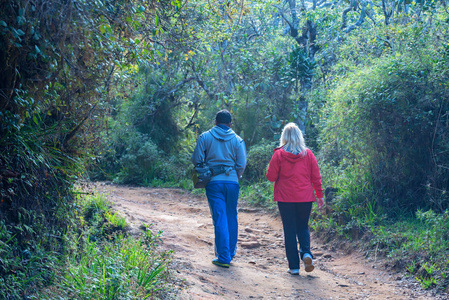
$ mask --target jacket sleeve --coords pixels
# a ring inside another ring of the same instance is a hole
[[[278,179],[279,173],[279,156],[276,150],[272,157],[269,164],[267,174],[266,172],[266,177],[269,181],[274,182]]]
[[[196,146],[192,155],[192,156],[191,160],[194,165],[205,162],[206,155],[205,150],[205,141],[204,136],[205,135],[201,134],[198,139]]]
[[[316,158],[313,153],[309,151],[308,155],[310,155],[311,163],[311,179],[317,198],[323,198],[323,191],[321,179],[321,176]]]
[[[247,159],[246,147],[245,143],[243,139],[239,139],[238,144],[237,152],[236,157],[236,164],[235,166],[238,177],[239,178],[241,177],[246,167]]]

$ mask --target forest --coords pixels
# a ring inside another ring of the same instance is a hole
[[[211,128],[217,111],[225,108],[233,114],[233,130],[243,138],[247,148],[248,160],[240,188],[240,200],[269,211],[273,209],[272,184],[265,179],[266,169],[285,123],[296,122],[304,133],[306,144],[317,156],[326,193],[326,217],[315,211],[311,227],[324,241],[343,240],[392,260],[392,267],[414,278],[423,290],[449,293],[449,3],[445,0],[48,0],[2,0],[0,14],[0,241],[0,296],[7,299],[71,299],[77,294],[81,299],[126,299],[163,298],[164,284],[169,272],[169,254],[157,250],[159,234],[145,227],[139,240],[127,235],[125,221],[104,198],[83,191],[83,182],[102,181],[140,186],[179,188],[196,194],[191,181],[191,157],[198,135]],[[81,267],[99,249],[110,255],[103,259],[113,259],[121,250],[131,257],[123,267],[132,281],[117,277],[86,280],[88,270]]]

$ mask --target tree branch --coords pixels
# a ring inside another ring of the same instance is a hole
[[[214,94],[212,94],[204,83],[199,74],[197,74],[196,70],[195,65],[196,64],[192,63],[192,70],[195,75],[195,78],[197,82],[204,91],[206,92],[209,97],[209,98],[213,98]]]
[[[194,120],[198,114],[198,112],[200,104],[197,102],[195,102],[194,105],[194,111],[188,123],[185,127],[185,129],[186,129],[194,125]]]
[[[180,87],[186,83],[196,79],[196,77],[191,77],[189,78],[184,80],[175,85],[175,87],[167,93],[167,96],[176,92]]]
[[[352,10],[352,6],[351,6],[347,8],[343,11],[342,16],[342,24],[340,28],[341,29],[342,29],[346,28],[347,24],[347,13],[348,13]]]
[[[291,27],[290,34],[292,37],[296,38],[298,34],[298,27],[299,21],[296,10],[296,1],[294,0],[287,0],[287,1],[289,5],[290,11],[292,18],[292,22],[290,26]]]
[[[96,108],[97,104],[94,104],[92,107],[83,119],[70,133],[66,135],[63,141],[63,147],[66,147],[69,141],[74,137],[77,132],[85,122],[90,116],[94,109]]]
[[[366,2],[362,2],[361,5],[362,5],[360,15],[358,21],[354,24],[348,27],[345,31],[347,33],[348,33],[353,30],[360,26],[364,23],[366,15],[366,8],[367,4]]]
[[[289,28],[292,28],[293,26],[290,22],[285,16],[280,7],[279,7],[275,5],[276,8],[278,8],[278,11],[281,16],[284,20],[288,24]]]
[[[386,24],[384,25],[388,25],[389,24],[389,20],[392,15],[394,10],[392,8],[389,12],[387,9],[387,5],[386,0],[382,0],[382,7],[385,19],[384,23]]]

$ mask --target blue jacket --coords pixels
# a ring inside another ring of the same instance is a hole
[[[228,166],[233,168],[228,175],[225,173],[214,176],[211,181],[226,181],[237,182],[242,175],[246,166],[246,149],[244,141],[231,128],[224,126],[216,126],[206,132],[202,133],[199,137],[194,151],[192,155],[192,161],[194,165],[205,162],[209,166],[212,168],[215,166]]]

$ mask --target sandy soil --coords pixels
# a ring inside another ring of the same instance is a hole
[[[279,217],[267,213],[261,210],[248,207],[239,203],[239,238],[237,254],[229,269],[221,268],[210,263],[214,257],[213,234],[213,227],[205,194],[193,195],[185,191],[174,189],[160,189],[120,186],[103,183],[96,185],[95,190],[105,194],[115,205],[115,209],[123,214],[136,229],[143,223],[151,224],[155,230],[162,230],[163,247],[174,250],[173,268],[183,283],[178,294],[177,299],[361,299],[444,299],[421,290],[416,282],[400,274],[383,269],[384,263],[379,260],[369,261],[360,253],[345,254],[337,250],[330,244],[325,245],[312,236],[312,249],[316,257],[314,271],[308,274],[302,268],[299,276],[293,276],[285,272],[288,268],[284,252],[282,226]]]

